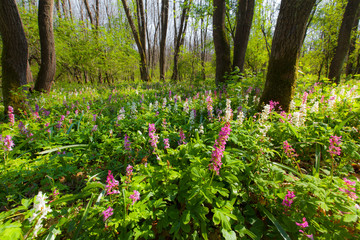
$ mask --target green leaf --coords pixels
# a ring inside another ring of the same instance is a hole
[[[291,131],[295,136],[299,141],[299,134],[295,128],[294,128],[292,124],[287,121],[287,119],[286,119],[282,116],[275,112],[272,113],[274,114],[278,117],[282,119],[283,121],[287,123],[287,125]]]
[[[82,189],[81,193],[82,192],[84,193],[95,188],[105,189],[105,188],[104,184],[103,184],[99,182],[92,182],[88,184]]]
[[[80,222],[72,239],[78,239],[78,236],[82,228],[82,226],[86,220],[88,215],[89,208],[92,204],[94,197],[94,195],[92,195],[89,202],[88,203],[82,217]]]
[[[21,225],[22,227],[21,223],[17,222],[13,222],[10,220],[4,224],[0,225],[0,239],[7,239],[12,240],[23,239]]]
[[[321,148],[320,144],[316,144],[315,147],[315,162],[314,171],[313,175],[319,177],[320,164],[321,158]]]
[[[236,234],[234,231],[228,231],[224,229],[221,230],[223,236],[225,239],[226,240],[235,240],[237,239]]]
[[[48,240],[55,239],[57,235],[61,234],[61,231],[55,228],[54,224],[53,226],[51,226],[49,230],[50,230],[50,232],[45,239],[46,240]]]
[[[340,134],[340,131],[348,121],[354,117],[356,116],[354,115],[353,115],[349,117],[343,121],[338,125],[334,128],[334,133],[336,134]]]
[[[75,145],[70,145],[66,146],[58,147],[48,150],[43,151],[36,154],[42,155],[57,151],[59,151],[63,149],[72,148],[77,148],[77,147],[81,148],[89,146],[86,144],[73,144]]]
[[[358,217],[356,216],[358,215],[350,214],[346,214],[343,219],[344,222],[356,222]]]
[[[301,177],[301,175],[296,170],[292,168],[276,162],[273,162],[271,163],[279,167],[289,171],[293,173],[293,174],[299,176],[297,177]]]
[[[260,205],[258,205],[259,207],[264,213],[271,221],[275,226],[279,232],[280,234],[283,238],[283,239],[287,240],[291,240],[289,236],[285,231],[283,228],[274,216],[273,214],[268,211],[263,207]]]
[[[182,215],[181,219],[183,224],[187,224],[189,223],[191,219],[191,215],[189,210],[185,210]]]

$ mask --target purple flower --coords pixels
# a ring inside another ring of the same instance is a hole
[[[342,136],[339,137],[335,135],[336,136],[330,136],[329,142],[330,144],[328,152],[330,153],[331,157],[334,157],[334,155],[340,155],[341,153],[341,146],[340,148],[341,140]]]
[[[124,139],[124,147],[126,151],[130,151],[131,149],[130,148],[131,142],[129,141],[129,137],[126,133]]]
[[[102,212],[104,219],[104,223],[111,215],[112,217],[113,213],[114,208],[113,210],[110,206],[109,208]]]
[[[219,175],[219,171],[221,167],[222,163],[221,160],[223,156],[225,148],[226,142],[229,136],[231,131],[230,124],[228,121],[222,129],[221,127],[221,132],[220,130],[219,136],[215,141],[215,143],[213,147],[215,148],[213,152],[212,153],[212,157],[211,162],[209,165],[209,169],[215,171],[217,175]]]
[[[97,116],[97,114],[93,114],[93,119],[92,119],[95,123]]]
[[[94,125],[92,129],[92,133],[93,132],[97,131],[98,127],[98,125]]]
[[[114,179],[113,175],[109,169],[107,178],[106,182],[107,184],[105,188],[105,189],[107,193],[107,195],[121,193],[117,190],[113,190],[113,188],[117,188],[119,184],[119,182],[118,181]]]
[[[14,142],[13,142],[11,137],[10,135],[6,135],[4,139],[2,139],[4,146],[4,151],[9,151],[13,150],[12,147],[15,146]]]
[[[133,171],[133,166],[129,165],[128,165],[126,169],[126,176],[131,176]]]
[[[133,205],[136,201],[140,200],[140,193],[138,191],[134,190],[133,193],[134,194],[131,194],[129,198],[133,200],[133,204],[132,202]]]
[[[165,137],[164,142],[165,147],[163,148],[167,149],[170,148],[169,140],[170,139],[166,138]]]

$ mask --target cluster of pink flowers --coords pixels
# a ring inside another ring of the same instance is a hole
[[[155,135],[156,130],[155,128],[155,124],[149,124],[149,134],[151,146],[154,148],[153,153],[157,147],[158,139],[159,137],[156,133]]]
[[[295,151],[292,147],[288,142],[289,141],[284,141],[283,144],[283,149],[285,153],[288,156],[286,157],[293,158],[294,158],[298,156]]]
[[[185,135],[182,129],[181,128],[179,132],[180,136],[180,141],[177,143],[180,145],[186,144],[185,139]]]
[[[207,105],[208,115],[210,119],[213,117],[213,105],[212,107],[213,101],[210,95],[208,95],[206,99]]]
[[[164,118],[162,122],[162,125],[163,129],[166,129],[167,125],[166,119]]]
[[[286,207],[290,208],[292,203],[293,203],[293,198],[295,198],[295,195],[293,191],[288,191],[288,192],[283,201],[282,204],[283,205]]]
[[[164,146],[165,144],[164,148],[166,149],[170,148],[169,139],[170,138],[165,138],[164,141]]]
[[[308,221],[307,223],[305,216],[302,220],[304,221],[301,223],[299,223],[295,222],[297,226],[302,227],[300,228],[303,228],[298,231],[304,234],[304,235],[310,239],[314,239],[313,236],[313,234],[309,235],[306,234],[303,229],[307,228],[308,226],[309,228]]]
[[[125,183],[127,183],[127,184],[131,182],[131,176],[133,175],[132,171],[133,173],[133,166],[129,165],[128,165],[126,169],[126,178]]]
[[[217,175],[219,175],[219,171],[221,167],[222,163],[221,159],[222,159],[224,153],[226,142],[227,141],[231,131],[230,124],[229,122],[226,122],[225,126],[221,128],[218,139],[214,141],[216,142],[215,143],[213,147],[215,148],[213,152],[212,153],[212,157],[211,162],[209,165],[209,169],[215,171]]]
[[[279,102],[274,101],[270,100],[269,105],[270,105],[270,109],[269,112],[270,112],[275,109],[278,104],[279,106]]]
[[[12,126],[15,124],[15,119],[14,110],[12,106],[8,106],[8,114],[10,122]]]
[[[15,146],[15,145],[10,135],[6,135],[5,138],[2,138],[1,134],[0,137],[0,141],[2,141],[4,145],[4,151],[10,151],[14,150],[11,148]]]
[[[330,136],[329,142],[330,144],[328,152],[330,153],[331,157],[334,157],[336,155],[340,155],[341,153],[341,146],[340,148],[341,140],[342,136],[339,137],[335,135],[336,136]]]
[[[106,210],[102,212],[104,219],[103,218],[104,222],[109,218],[109,217],[113,215],[113,211],[114,209],[110,207],[109,206],[107,210],[106,208]]]
[[[57,128],[61,128],[63,122],[65,118],[64,114],[63,116],[62,114],[59,122],[58,120]]]
[[[133,193],[134,194],[131,194],[129,198],[133,200],[133,204],[132,202],[133,205],[136,201],[140,200],[140,193],[138,191],[134,190]]]
[[[108,174],[106,182],[107,183],[106,188],[107,195],[114,194],[116,194],[121,193],[117,190],[114,190],[114,188],[117,188],[119,184],[119,182],[118,181],[114,179],[113,175],[109,169]]]
[[[356,182],[355,181],[351,181],[346,178],[343,178],[343,179],[345,183],[346,188],[339,188],[339,190],[347,194],[351,199],[356,200],[358,197],[355,192],[356,190],[356,188],[354,187],[356,184]]]
[[[129,141],[129,137],[126,133],[124,139],[124,148],[126,151],[130,151],[131,149],[130,148],[131,142]]]

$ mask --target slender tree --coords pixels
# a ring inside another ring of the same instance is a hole
[[[330,67],[328,78],[336,83],[340,83],[340,77],[343,65],[347,54],[349,50],[351,38],[351,32],[353,28],[353,25],[357,17],[357,13],[359,9],[360,4],[360,0],[349,0],[345,9],[342,22],[339,33],[338,37],[337,46],[335,52],[334,58],[332,60]]]
[[[182,11],[180,19],[180,25],[178,30],[176,27],[176,17],[174,17],[174,27],[175,37],[174,41],[175,47],[174,51],[173,72],[171,79],[174,81],[177,81],[179,77],[178,70],[178,63],[180,51],[180,49],[184,42],[186,29],[187,29],[187,25],[189,16],[189,12],[192,2],[192,0],[186,0],[183,5]],[[174,3],[175,4],[175,0]]]
[[[278,102],[281,108],[285,111],[289,111],[289,107],[295,90],[295,82],[297,75],[298,61],[308,19],[312,9],[315,4],[316,0],[281,0],[280,10],[273,38],[271,52],[266,80],[263,93],[260,102],[260,107],[264,104],[268,104],[270,100]]]
[[[6,113],[10,104],[17,111],[24,108],[22,102],[23,98],[16,93],[20,87],[27,84],[28,50],[28,45],[21,19],[16,5],[15,0],[0,0],[0,31],[3,44],[1,64],[2,64],[2,91],[5,109],[5,113]]]
[[[255,5],[255,0],[238,0],[238,4],[237,23],[234,44],[233,64],[233,68],[238,67],[241,73],[244,71],[245,56],[248,43],[249,39],[252,22],[254,13]]]
[[[168,24],[169,1],[170,0],[162,0],[161,11],[161,30],[160,49],[160,57],[159,61],[160,67],[160,80],[165,80],[165,62],[166,54],[165,56],[166,44],[166,40]]]
[[[130,9],[126,0],[121,0],[123,5],[124,10],[128,21],[136,43],[140,57],[140,69],[141,79],[144,81],[149,81],[150,79],[148,68],[146,52],[146,37],[145,39],[146,33],[146,26],[144,13],[145,13],[143,6],[144,6],[142,0],[136,0],[137,12],[137,17],[138,29],[136,28],[135,23],[132,16],[130,12]]]
[[[53,26],[53,18],[54,0],[39,0],[39,5],[38,18],[40,39],[41,51],[41,63],[39,73],[36,82],[35,87],[35,91],[48,92],[51,90],[51,86],[54,80],[56,69],[55,43],[54,39]]]
[[[226,7],[225,2],[227,1],[221,0],[213,0],[213,5],[214,9],[213,16],[213,37],[215,49],[216,59],[216,73],[215,82],[217,86],[220,83],[225,82],[225,74],[230,72],[231,70],[230,50],[230,46],[225,32],[225,17]]]

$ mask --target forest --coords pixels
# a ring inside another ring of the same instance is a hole
[[[360,201],[358,197],[360,181],[360,0],[0,0],[0,240],[27,239],[226,239],[360,239]]]

